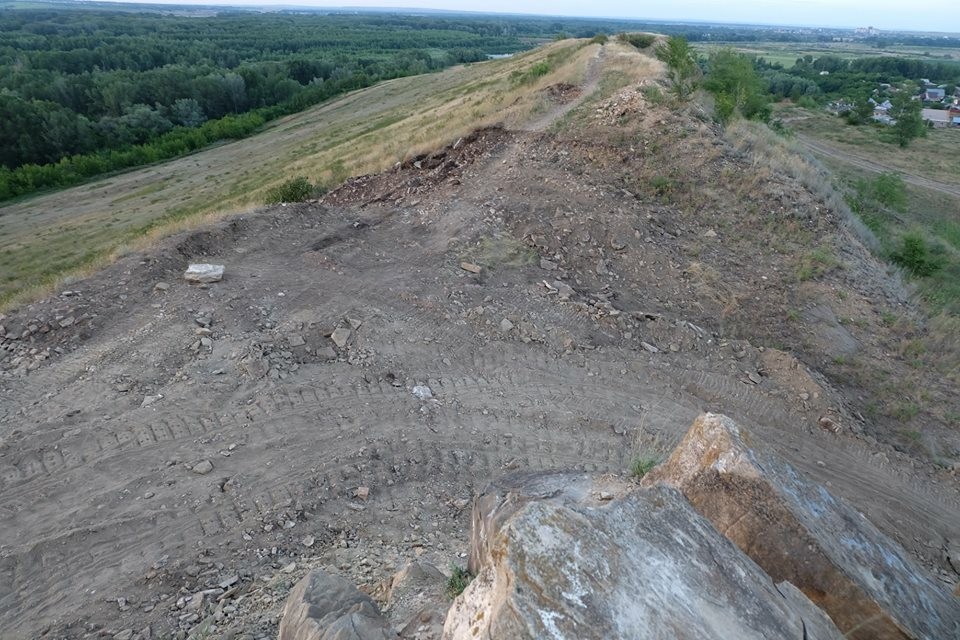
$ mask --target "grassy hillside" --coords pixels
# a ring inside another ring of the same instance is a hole
[[[349,176],[384,170],[407,157],[454,140],[477,127],[501,121],[511,127],[536,117],[548,102],[539,90],[553,83],[577,81],[600,49],[581,40],[565,40],[512,58],[456,67],[442,73],[391,80],[275,122],[261,134],[170,161],[0,208],[0,303],[7,305],[50,286],[69,273],[96,267],[137,245],[184,226],[195,225],[212,217],[262,204],[267,190],[293,176],[305,176],[312,182],[332,186]],[[608,45],[606,68],[616,83],[628,81],[626,73],[648,58],[619,45]]]

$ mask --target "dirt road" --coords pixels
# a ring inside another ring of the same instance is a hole
[[[960,186],[944,183],[902,171],[898,169],[835,147],[821,141],[815,140],[805,135],[797,134],[796,139],[807,149],[815,155],[821,156],[842,162],[872,173],[882,173],[887,172],[899,174],[904,181],[912,185],[960,198]]]
[[[574,468],[626,473],[637,450],[669,447],[703,409],[727,413],[806,474],[828,485],[936,569],[940,552],[929,547],[960,531],[960,510],[956,482],[862,435],[848,398],[814,369],[771,345],[763,331],[784,331],[783,341],[819,335],[832,311],[783,323],[783,307],[794,286],[788,253],[771,252],[762,227],[742,234],[730,179],[718,169],[739,162],[704,124],[649,106],[631,89],[591,111],[583,132],[552,135],[489,129],[441,153],[416,159],[397,171],[349,182],[322,202],[278,207],[169,239],[149,252],[132,255],[55,297],[9,314],[4,370],[0,416],[0,629],[4,638],[105,636],[164,637],[214,623],[219,631],[273,638],[282,594],[309,565],[332,566],[370,590],[409,558],[428,558],[441,567],[462,561],[471,495],[492,477],[514,469]],[[712,178],[692,183],[726,201],[705,213],[699,205],[676,204],[629,191],[621,180],[653,166],[663,171],[673,159]],[[640,127],[627,144],[664,135],[677,142],[661,156],[598,142],[607,118]],[[201,288],[180,279],[188,262],[224,263],[225,280]],[[754,197],[814,205],[796,185],[772,181]],[[821,286],[859,304],[871,282],[847,283],[841,274]],[[843,234],[841,223],[826,216],[806,223],[805,235]],[[850,339],[866,354],[883,353],[869,327]],[[845,427],[839,435],[818,426],[826,415]]]

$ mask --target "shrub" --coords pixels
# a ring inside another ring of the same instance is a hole
[[[891,259],[897,264],[908,270],[913,275],[919,277],[930,276],[943,266],[937,256],[932,255],[931,251],[922,235],[917,232],[911,232],[904,235],[901,240],[901,247],[891,255]]]
[[[295,202],[302,202],[314,194],[314,186],[304,177],[300,176],[289,180],[267,191],[265,202],[267,204],[271,204]]]
[[[451,574],[447,581],[446,589],[448,597],[455,598],[461,594],[469,584],[473,577],[467,570],[456,565],[451,565]]]
[[[618,40],[631,45],[639,49],[646,49],[653,45],[656,41],[656,36],[650,34],[640,33],[621,33],[617,36]]]
[[[661,461],[658,455],[650,453],[642,453],[633,458],[631,465],[631,475],[637,479],[641,479]]]
[[[596,44],[605,45],[609,40],[608,35],[601,33],[596,34],[591,40],[591,44]]]
[[[900,212],[905,212],[907,208],[907,197],[906,186],[903,180],[898,174],[890,173],[882,173],[873,181],[873,194],[877,201],[886,206]]]

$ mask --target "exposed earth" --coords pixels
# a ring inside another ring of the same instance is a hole
[[[48,299],[13,310],[0,320],[0,631],[3,638],[184,637],[201,624],[216,624],[215,637],[274,638],[284,595],[311,566],[324,566],[351,579],[377,598],[383,581],[410,559],[464,566],[471,497],[491,479],[510,471],[560,468],[627,474],[637,452],[669,449],[705,409],[730,415],[801,472],[848,500],[953,591],[960,577],[950,564],[950,550],[960,547],[960,484],[948,463],[960,454],[957,437],[933,411],[921,414],[927,451],[894,449],[897,426],[887,418],[867,419],[863,408],[882,392],[827,375],[842,356],[896,379],[920,379],[934,406],[956,400],[952,383],[907,367],[881,317],[917,315],[898,286],[823,201],[777,170],[758,175],[749,155],[737,152],[705,118],[649,103],[635,86],[598,103],[589,101],[599,69],[580,91],[559,88],[556,110],[524,131],[489,128],[384,174],[351,180],[320,201],[269,208],[164,241],[148,252],[133,254]],[[797,266],[812,247],[834,250],[839,264],[798,280]],[[199,286],[181,279],[189,263],[224,264],[223,281]]]

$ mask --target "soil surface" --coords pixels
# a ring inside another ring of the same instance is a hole
[[[847,500],[919,558],[949,589],[957,580],[944,551],[960,534],[960,495],[954,473],[890,446],[893,425],[864,418],[862,408],[874,391],[824,373],[841,354],[894,376],[908,367],[891,352],[879,315],[911,312],[884,271],[820,201],[781,174],[743,186],[753,167],[705,120],[652,105],[633,87],[599,103],[584,102],[591,92],[558,101],[554,118],[580,107],[570,128],[550,130],[545,120],[525,132],[489,128],[382,175],[353,179],[319,202],[273,207],[166,240],[149,252],[132,255],[49,299],[15,310],[2,319],[0,423],[0,636],[10,638],[274,637],[283,595],[309,567],[321,565],[350,577],[370,594],[408,559],[424,558],[443,568],[464,563],[470,498],[491,479],[508,471],[566,468],[627,474],[636,453],[669,448],[702,411],[725,412],[805,474]],[[800,282],[794,276],[800,244],[835,246],[845,265]],[[192,286],[180,276],[193,261],[226,265],[222,282]],[[932,415],[921,417],[948,450],[956,440]],[[933,403],[957,392],[925,378]]]

